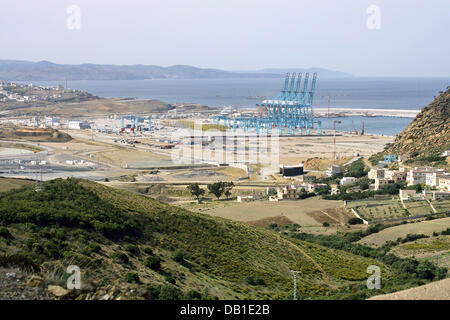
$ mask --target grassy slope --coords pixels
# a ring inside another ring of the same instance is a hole
[[[267,298],[288,298],[292,289],[291,269],[299,270],[299,293],[306,298],[319,298],[331,293],[343,285],[354,282],[360,283],[367,278],[366,269],[369,264],[381,265],[383,272],[391,273],[382,263],[343,252],[300,241],[293,242],[274,232],[223,219],[191,212],[155,201],[146,197],[87,181],[70,180],[66,181],[56,180],[45,184],[45,190],[36,194],[30,186],[0,195],[0,218],[15,239],[0,241],[0,252],[8,253],[20,251],[30,255],[36,262],[43,263],[40,269],[47,273],[56,265],[64,266],[71,262],[81,265],[86,278],[102,279],[102,284],[118,283],[126,272],[136,272],[144,284],[165,284],[164,274],[174,276],[178,287],[185,291],[193,289],[223,298]],[[144,261],[147,256],[142,250],[151,246],[154,254],[162,258],[162,270],[156,272],[144,266]],[[141,254],[128,254],[130,263],[118,263],[111,256],[116,251],[125,252],[125,247],[131,243],[139,247]],[[170,258],[174,250],[183,250],[186,263],[177,263]],[[109,228],[118,228],[128,223],[128,228],[121,229],[125,237],[115,237],[108,233]],[[52,212],[59,217],[58,223],[42,223],[46,212]],[[19,219],[22,214],[30,214],[39,226],[10,219]],[[248,276],[258,276],[264,280],[265,285],[251,285],[246,282]],[[87,251],[88,243],[98,243],[102,249],[98,252]],[[72,217],[77,216],[81,223]],[[90,226],[90,221],[97,221]],[[59,222],[64,221],[65,227]]]

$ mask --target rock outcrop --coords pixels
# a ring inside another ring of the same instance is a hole
[[[435,100],[421,110],[421,111],[407,128],[395,139],[394,143],[385,150],[384,154],[413,154],[422,156],[439,155],[443,152],[450,149],[450,87],[448,87],[446,92],[441,93]]]

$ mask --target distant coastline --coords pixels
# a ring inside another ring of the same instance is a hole
[[[389,117],[412,118],[415,118],[420,111],[421,110],[410,110],[388,109],[373,109],[351,108],[329,108],[330,117],[335,117],[340,115],[345,116],[357,116],[376,117],[380,116]],[[328,108],[313,108],[314,112],[317,116],[326,117],[328,116]]]

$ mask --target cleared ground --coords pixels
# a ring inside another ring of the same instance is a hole
[[[265,220],[271,218],[285,217],[294,223],[296,223],[303,227],[308,226],[321,226],[325,220],[326,214],[320,211],[338,208],[343,206],[342,201],[333,201],[323,200],[316,198],[309,198],[311,199],[274,202],[270,202],[266,200],[244,203],[233,202],[224,206],[201,210],[203,212],[213,216],[217,216],[237,221],[257,223],[258,220]],[[318,212],[317,215],[312,214]],[[333,220],[331,217],[329,220]]]
[[[396,241],[399,237],[402,238],[409,234],[421,234],[430,235],[434,232],[440,232],[450,227],[450,218],[439,219],[405,224],[385,229],[377,233],[367,236],[362,239],[357,243],[365,244],[370,246],[377,247],[381,246],[388,241]]]
[[[401,291],[389,294],[371,297],[369,300],[450,300],[450,278],[448,278],[443,280],[435,282],[422,286]]]
[[[12,189],[19,188],[25,185],[35,184],[34,183],[34,182],[29,180],[15,179],[8,178],[4,178],[0,177],[0,192],[3,192],[8,191]]]

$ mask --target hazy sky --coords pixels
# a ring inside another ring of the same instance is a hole
[[[444,0],[226,0],[128,0],[124,1],[108,0],[16,0],[12,1],[0,0],[0,59],[12,59],[38,61],[47,60],[57,63],[150,64],[166,66],[180,64],[231,70],[247,70],[265,68],[322,67],[351,73],[360,76],[439,76],[450,77],[450,0]],[[76,15],[67,13],[67,7],[74,4],[80,8],[80,29],[76,29],[77,24]],[[376,15],[366,13],[371,4],[380,8],[380,20]],[[372,16],[370,27],[376,26],[380,22],[380,29],[370,29],[366,21]]]

